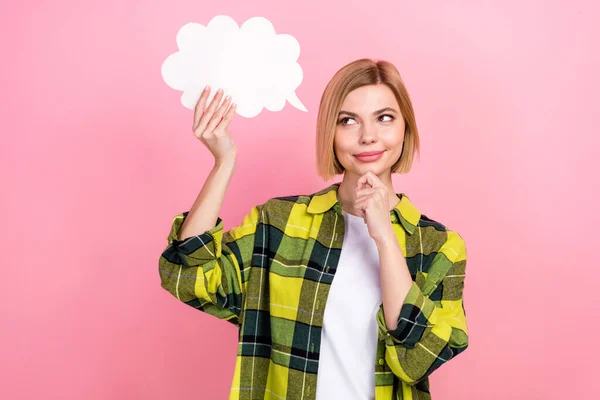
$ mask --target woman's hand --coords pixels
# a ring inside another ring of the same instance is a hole
[[[220,103],[223,96],[223,90],[219,89],[209,105],[205,107],[211,88],[207,86],[202,93],[198,101],[194,111],[193,130],[194,135],[206,146],[213,155],[216,163],[221,163],[226,161],[235,162],[236,156],[236,148],[228,128],[229,123],[233,117],[236,107],[235,103],[230,106],[231,99],[228,95],[221,105]]]
[[[390,195],[389,190],[373,172],[369,171],[358,179],[356,188],[355,209],[360,213],[368,227],[369,234],[376,242],[395,237],[391,223],[390,216],[391,205],[390,204]]]

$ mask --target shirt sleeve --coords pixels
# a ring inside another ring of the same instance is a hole
[[[394,374],[407,384],[413,385],[426,378],[436,369],[465,350],[468,345],[468,335],[465,310],[463,304],[463,294],[466,266],[466,249],[465,242],[458,233],[448,230],[447,239],[435,256],[422,287],[413,282],[400,310],[397,328],[393,330],[388,330],[385,321],[383,305],[378,309],[377,318],[379,329],[379,338],[386,343],[385,359]],[[431,300],[430,295],[435,291],[437,297],[441,295],[441,299]]]
[[[246,276],[251,264],[254,246],[254,240],[257,229],[263,220],[264,205],[258,205],[253,207],[249,213],[244,216],[242,223],[226,232],[223,232],[223,221],[219,216],[214,227],[199,235],[177,241],[177,235],[189,212],[182,213],[175,216],[167,239],[168,245],[159,258],[159,271],[162,287],[181,301],[201,311],[240,326],[244,301]]]

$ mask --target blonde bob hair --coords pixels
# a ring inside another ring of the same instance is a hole
[[[391,168],[391,173],[408,173],[412,167],[414,153],[419,152],[419,139],[414,112],[409,95],[398,71],[392,63],[383,60],[377,61],[365,58],[354,61],[344,66],[335,74],[326,87],[321,99],[317,119],[316,139],[317,167],[318,174],[326,181],[335,175],[343,173],[344,169],[335,155],[334,140],[338,117],[343,101],[348,94],[357,88],[368,85],[384,84],[390,88],[395,96],[405,123],[405,132],[403,148],[400,158]]]

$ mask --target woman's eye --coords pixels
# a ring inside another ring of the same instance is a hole
[[[387,115],[383,115],[379,118],[382,119],[380,118],[384,118],[386,117],[390,119],[382,122],[388,122],[393,120],[393,116],[389,115],[385,114]]]
[[[353,122],[353,118],[347,117],[341,119],[340,118],[339,123],[343,125],[348,125],[348,121],[352,120]]]

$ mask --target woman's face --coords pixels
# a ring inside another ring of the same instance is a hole
[[[363,86],[350,92],[344,100],[338,117],[334,139],[334,145],[335,153],[339,161],[345,169],[346,174],[350,173],[360,176],[370,170],[378,176],[391,169],[400,156],[402,151],[405,129],[404,120],[400,112],[398,103],[391,89],[383,84]],[[377,154],[370,156],[368,152]],[[368,154],[361,156],[361,153]]]

